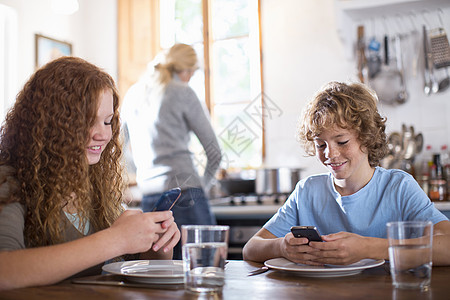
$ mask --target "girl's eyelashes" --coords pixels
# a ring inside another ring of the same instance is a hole
[[[111,125],[112,125],[113,119],[113,117],[110,118],[110,119],[104,122],[104,125],[108,125],[106,126]]]
[[[342,142],[338,142],[339,145],[344,145],[348,143],[350,141],[349,140]]]

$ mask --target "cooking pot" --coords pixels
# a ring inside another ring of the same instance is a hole
[[[277,192],[278,178],[278,169],[270,169],[264,168],[266,169],[258,169],[256,172],[256,180],[255,185],[256,193],[259,195],[270,194],[274,194]]]
[[[260,195],[280,194],[281,193],[290,193],[294,190],[295,186],[300,179],[301,171],[303,169],[297,168],[287,168],[268,168],[258,169],[256,172],[256,181],[255,183],[256,193]]]
[[[297,183],[301,178],[301,169],[295,168],[279,168],[278,171],[278,188],[277,192],[280,193],[290,193],[294,190]]]
[[[247,194],[251,194],[255,193],[255,180],[253,179],[230,178],[229,178],[225,179],[223,179],[219,180],[220,186],[222,191],[224,195],[228,196],[230,195]]]

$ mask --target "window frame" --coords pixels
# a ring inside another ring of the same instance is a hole
[[[161,34],[166,27],[163,23],[163,17],[161,9],[164,9],[165,3],[160,0],[118,0],[118,82],[120,95],[122,99],[130,86],[137,81],[147,68],[149,62],[162,50],[169,46]],[[250,99],[254,96],[250,94],[248,100],[232,103],[230,105],[249,103],[248,107],[253,106],[258,106],[259,113],[253,121],[257,124],[255,128],[258,138],[257,146],[258,150],[258,163],[264,164],[266,156],[265,116],[270,110],[270,100],[264,93],[261,19],[261,0],[256,0],[252,5],[252,10],[257,9],[257,20],[253,19],[254,25],[259,31],[258,35],[251,37],[259,42],[252,51],[257,51],[259,46],[259,61],[254,62],[259,68],[258,72],[251,74],[252,78],[259,75],[258,98]],[[212,30],[212,0],[202,0],[198,2],[201,10],[203,24],[202,35],[203,41],[193,41],[194,45],[201,42],[203,49],[203,71],[202,86],[204,82],[204,89],[199,96],[203,101],[213,121],[218,117],[214,115],[214,111],[220,111],[219,107],[224,104],[219,99],[218,103],[214,103],[213,93],[214,83],[212,64],[213,60],[212,51],[214,42]],[[227,128],[218,128],[217,125],[213,125],[216,130],[227,130]],[[226,39],[217,39],[218,43]]]
[[[215,104],[211,96],[212,92],[211,67],[211,59],[212,61],[211,52],[212,44],[215,42],[211,28],[212,19],[211,16],[211,0],[202,0],[203,24],[204,65],[205,83],[205,104],[209,111],[212,118]],[[265,95],[264,91],[263,70],[262,35],[261,8],[261,0],[258,0],[257,6],[259,43],[260,71],[261,98],[261,106],[264,111]],[[266,142],[265,133],[265,119],[263,116],[261,119],[262,124],[261,137],[262,137],[261,160],[264,163],[266,156],[266,151],[265,146]]]

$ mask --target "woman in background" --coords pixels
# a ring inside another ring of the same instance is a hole
[[[137,169],[136,176],[137,184],[143,194],[142,207],[144,211],[152,210],[156,202],[164,191],[179,186],[182,190],[181,197],[173,209],[174,218],[178,226],[186,224],[215,224],[215,219],[210,210],[207,193],[212,184],[221,160],[221,153],[218,142],[209,120],[196,94],[187,84],[198,67],[197,55],[191,46],[184,44],[175,44],[164,56],[161,62],[151,64],[147,73],[127,91],[122,109],[122,117],[129,136],[134,163]],[[202,165],[204,172],[201,178],[188,147],[192,132],[198,138],[206,156],[206,162]],[[174,259],[181,259],[181,249],[179,243],[174,250]]]
[[[139,211],[124,211],[122,204],[123,194],[122,168],[120,164],[122,152],[120,140],[119,99],[113,79],[97,67],[79,58],[63,57],[49,63],[38,70],[31,77],[19,94],[13,107],[9,112],[1,129],[0,144],[0,289],[52,284],[71,276],[100,274],[104,261],[130,254],[144,253],[143,258],[171,259],[173,246],[178,242],[180,234],[170,212],[146,213]]]

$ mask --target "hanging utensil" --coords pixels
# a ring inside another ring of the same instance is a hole
[[[440,23],[440,27],[431,30],[429,34],[430,44],[430,51],[432,54],[434,67],[437,69],[449,67],[450,65],[450,47],[448,39],[441,16],[441,13],[443,13],[442,9],[439,9],[438,15]]]
[[[393,63],[390,60],[390,40],[388,35],[385,35],[384,40],[384,64],[381,68],[380,72],[373,78],[369,81],[369,85],[375,90],[381,102],[392,105],[401,104],[405,102],[407,97],[406,88],[402,74],[399,70],[399,62]],[[395,57],[395,60],[398,60],[398,57]],[[394,44],[395,48],[398,47]],[[394,51],[395,53],[399,51]]]
[[[373,78],[380,72],[381,68],[382,62],[379,51],[380,49],[381,43],[377,40],[375,36],[373,36],[370,41],[369,44],[368,48],[369,52],[369,56],[367,61],[368,67],[368,74],[370,79]]]
[[[450,51],[449,42],[446,34],[444,28],[438,28],[434,34],[430,34],[431,52],[433,56],[433,61],[434,65],[437,69],[450,66]]]
[[[376,35],[375,24],[375,20],[371,18],[372,28],[371,37],[367,46],[367,60],[368,74],[369,80],[373,78],[380,72],[382,64],[381,53],[381,45],[380,40],[379,42]]]
[[[450,85],[450,79],[449,74],[447,68],[443,69],[445,70],[446,77],[439,82],[439,92],[442,92],[446,90]]]
[[[366,82],[367,74],[367,61],[365,51],[364,30],[364,26],[360,25],[357,29],[357,63],[358,77],[361,83],[365,83]]]
[[[429,69],[429,61],[427,41],[428,37],[427,36],[427,30],[425,25],[423,25],[423,36],[424,56],[424,92],[427,96],[431,94],[431,85]]]
[[[396,58],[398,75],[400,80],[400,85],[401,89],[397,96],[397,99],[395,100],[398,104],[402,104],[405,103],[408,97],[407,89],[405,81],[404,71],[403,64],[403,57],[401,47],[401,41],[400,34],[395,35],[395,42]]]
[[[437,93],[439,89],[439,85],[436,79],[434,74],[434,70],[433,55],[430,48],[430,43],[429,39],[425,25],[423,25],[424,41],[424,49],[426,69],[428,72],[428,76],[429,80],[424,90],[426,94]],[[431,90],[427,92],[427,85],[430,89]]]

